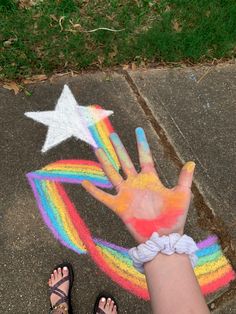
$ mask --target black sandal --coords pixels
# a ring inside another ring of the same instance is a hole
[[[117,313],[119,312],[118,310],[118,306],[116,301],[114,297],[110,294],[106,292],[101,292],[97,297],[94,305],[94,309],[93,314],[105,314],[105,312],[100,308],[99,307],[99,303],[101,299],[101,298],[105,298],[107,300],[109,297],[113,302],[114,300],[114,305],[116,305]]]
[[[53,293],[60,297],[60,298],[52,307],[52,303],[50,309],[50,313],[52,313],[52,311],[57,309],[61,309],[67,313],[74,314],[72,313],[71,298],[71,290],[73,282],[74,277],[73,274],[73,269],[71,264],[66,262],[56,266],[53,270],[53,271],[58,269],[59,268],[67,267],[69,271],[69,272],[68,276],[64,277],[53,286],[49,288],[50,297]],[[59,287],[60,285],[69,280],[69,286],[68,295],[65,294]],[[63,303],[67,303],[68,305],[68,311],[64,306],[60,305]]]

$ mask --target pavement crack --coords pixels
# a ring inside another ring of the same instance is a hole
[[[164,103],[161,98],[159,94],[158,97],[158,99],[160,103],[161,103],[163,108],[166,112],[169,117],[177,130],[187,144],[191,152],[195,157],[210,180],[211,178],[207,172],[207,170],[201,162],[199,158],[193,148],[189,141],[187,139],[182,131],[176,122],[174,118],[167,108],[164,105]]]
[[[224,253],[231,262],[231,263],[236,270],[236,253],[229,233],[227,227],[223,221],[219,217],[214,215],[212,210],[205,199],[195,182],[193,182],[192,187],[192,192],[194,196],[193,200],[195,207],[197,211],[198,218],[198,222],[201,227],[209,232],[213,233],[217,235],[220,241]],[[176,151],[174,146],[168,138],[168,136],[165,131],[155,118],[144,97],[140,93],[135,83],[132,78],[127,71],[123,70],[118,70],[117,73],[123,76],[126,80],[128,84],[136,98],[138,103],[144,112],[148,120],[151,124],[154,130],[159,138],[160,143],[163,147],[165,152],[170,158],[176,167],[180,170],[183,166],[181,159]]]

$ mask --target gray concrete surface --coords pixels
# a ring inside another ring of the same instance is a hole
[[[216,309],[211,312],[214,314],[235,314],[236,312],[236,298],[235,298],[231,300],[222,304]]]
[[[94,103],[98,103],[106,109],[112,109],[115,113],[111,120],[115,128],[122,138],[138,169],[138,163],[134,138],[134,129],[138,126],[143,126],[149,140],[161,179],[168,187],[175,183],[179,171],[161,144],[157,135],[137,101],[136,97],[124,77],[117,74],[97,73],[84,75],[74,78],[66,78],[58,79],[52,83],[47,82],[36,85],[28,86],[32,96],[27,98],[23,92],[16,96],[4,89],[0,89],[0,122],[2,147],[1,204],[0,250],[1,254],[0,265],[1,272],[0,291],[1,296],[0,313],[47,313],[49,305],[47,294],[47,282],[50,271],[57,264],[64,260],[70,261],[74,265],[75,279],[73,290],[73,305],[76,313],[86,314],[91,312],[94,300],[99,291],[104,289],[111,292],[119,301],[120,313],[150,313],[149,304],[129,294],[114,283],[94,265],[89,256],[80,256],[59,244],[53,237],[42,221],[31,190],[25,177],[26,173],[38,169],[56,160],[69,158],[96,159],[88,144],[71,139],[61,144],[44,154],[40,152],[47,130],[45,126],[25,117],[23,112],[30,111],[53,110],[62,90],[63,84],[67,83],[81,105],[88,105]],[[133,246],[134,242],[120,221],[107,209],[96,202],[78,186],[70,186],[69,190],[75,204],[79,204],[80,213],[92,231],[94,236],[128,247]],[[198,223],[198,213],[192,205],[187,223],[186,232],[194,237],[197,241],[205,237],[210,232],[207,228],[203,230]],[[217,298],[221,293],[211,296],[210,300]],[[136,73],[136,77],[143,74]]]
[[[197,165],[195,175],[195,180],[199,189],[210,206],[214,214],[222,220],[236,246],[236,217],[235,213],[236,199],[235,189],[236,179],[236,140],[236,64],[225,64],[211,67],[200,67],[176,69],[155,69],[147,71],[141,71],[129,72],[141,95],[146,101],[156,119],[163,128],[179,156],[183,161],[194,160]]]

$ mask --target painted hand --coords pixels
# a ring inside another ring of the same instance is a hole
[[[131,160],[124,146],[116,133],[113,133],[110,138],[118,157],[124,172],[127,178],[125,179],[115,170],[106,155],[104,151],[100,148],[96,150],[96,155],[103,168],[105,173],[116,189],[117,195],[112,195],[101,190],[88,181],[82,183],[83,187],[93,196],[115,212],[123,221],[136,240],[140,243],[146,241],[151,235],[155,231],[162,235],[174,232],[182,234],[184,229],[187,214],[191,197],[191,187],[195,163],[191,161],[186,163],[182,169],[176,186],[170,189],[163,186],[154,167],[154,163],[148,143],[144,132],[142,128],[136,128],[136,134],[141,172],[137,173]]]

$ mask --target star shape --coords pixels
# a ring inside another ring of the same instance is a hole
[[[63,90],[58,100],[54,111],[30,112],[26,112],[25,115],[30,118],[47,126],[48,126],[48,130],[46,138],[43,146],[41,151],[45,152],[55,146],[69,138],[74,136],[76,138],[86,142],[96,148],[97,145],[93,138],[88,127],[111,115],[113,111],[94,108],[90,106],[87,107],[79,106],[71,91],[67,85],[64,85]]]

